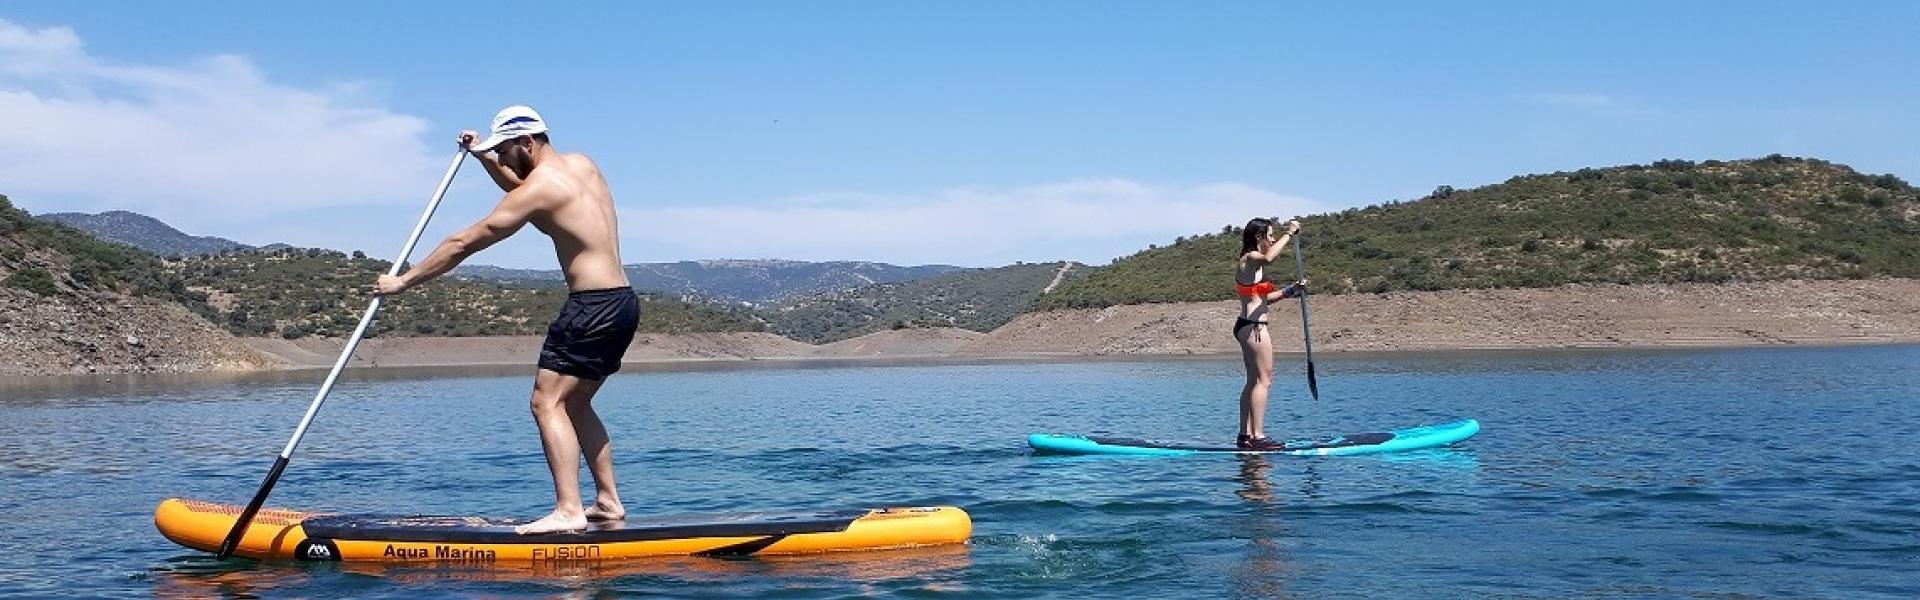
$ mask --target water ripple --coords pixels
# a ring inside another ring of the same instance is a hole
[[[241,503],[253,493],[311,395],[311,381],[225,381],[187,385],[72,386],[46,398],[0,401],[0,513],[9,517],[0,555],[0,597],[809,597],[1011,597],[1920,598],[1920,448],[1895,433],[1920,429],[1910,390],[1920,389],[1920,347],[1865,347],[1694,352],[1597,352],[1330,358],[1321,366],[1322,402],[1303,402],[1281,381],[1268,420],[1272,430],[1319,433],[1417,424],[1470,415],[1486,425],[1481,435],[1456,448],[1376,457],[1115,459],[1031,456],[1021,441],[1032,431],[1098,431],[1181,439],[1230,438],[1240,373],[1234,361],[1105,362],[640,373],[611,379],[596,407],[612,433],[622,495],[635,514],[954,504],[974,515],[974,543],[934,551],[746,560],[680,559],[524,572],[223,561],[179,548],[152,532],[151,508],[167,495]],[[523,377],[345,380],[303,443],[269,504],[316,510],[534,516],[551,508],[551,486],[539,440],[526,415]],[[1755,402],[1754,389],[1793,390],[1795,402]]]

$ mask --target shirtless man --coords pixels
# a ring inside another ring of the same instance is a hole
[[[616,520],[626,515],[617,491],[608,435],[590,403],[605,377],[617,371],[636,330],[639,314],[638,299],[631,290],[620,259],[615,209],[609,190],[596,164],[583,154],[560,154],[549,144],[545,122],[528,106],[510,106],[496,114],[490,136],[481,141],[476,131],[461,132],[459,142],[476,156],[506,195],[486,218],[446,238],[429,256],[400,276],[380,276],[372,289],[377,294],[394,295],[446,273],[469,256],[509,236],[529,222],[552,239],[570,291],[566,304],[549,328],[540,355],[531,398],[532,411],[555,486],[556,505],[551,514],[515,529],[520,534],[582,530],[590,520]],[[578,479],[583,451],[597,488],[593,506],[583,508]]]

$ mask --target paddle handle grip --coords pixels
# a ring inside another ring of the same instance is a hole
[[[275,462],[257,493],[243,510],[236,521],[236,526],[231,529],[223,541],[216,555],[220,559],[230,558],[247,530],[247,525],[262,507],[268,495],[290,461],[289,457],[281,456]]]

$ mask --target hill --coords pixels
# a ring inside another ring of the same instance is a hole
[[[1304,218],[1302,239],[1310,279],[1319,293],[1546,287],[1572,283],[1664,283],[1920,277],[1920,191],[1894,175],[1867,175],[1827,161],[1773,156],[1754,160],[1689,162],[1681,160],[1515,177],[1505,182],[1462,191],[1443,186],[1427,197]],[[1214,300],[1230,297],[1229,277],[1241,234],[1231,224],[1220,232],[1178,239],[1170,246],[1149,248],[1066,285],[1034,304],[1037,310],[1144,303]],[[1284,265],[1269,278],[1288,279],[1293,268]]]
[[[798,295],[850,289],[874,284],[912,281],[962,269],[949,265],[898,266],[889,264],[852,261],[813,262],[780,260],[708,260],[665,263],[637,263],[624,266],[636,290],[731,303],[763,304]],[[219,237],[189,235],[153,217],[126,211],[110,211],[97,214],[75,213],[46,213],[36,218],[68,225],[106,241],[124,244],[161,257],[188,257],[239,251],[306,251],[283,243],[258,248]],[[555,269],[518,269],[484,265],[461,265],[453,273],[457,278],[511,284],[564,282],[563,274]]]
[[[678,296],[693,296],[722,302],[764,304],[800,295],[856,288],[875,284],[907,282],[963,269],[947,265],[898,266],[889,264],[853,261],[814,262],[782,260],[702,260],[665,263],[639,263],[624,265],[634,289]],[[453,274],[464,278],[506,282],[525,281],[560,281],[564,278],[558,270],[509,269],[485,266],[463,267],[455,270]]]
[[[41,220],[13,207],[9,199],[0,195],[0,264],[8,272],[3,281],[6,287],[23,290],[45,298],[71,298],[101,294],[145,297],[177,301],[204,309],[204,296],[188,292],[180,277],[168,271],[160,259],[126,246],[103,242],[81,230],[52,221]]]
[[[240,252],[173,261],[189,289],[205,294],[220,323],[235,333],[252,336],[275,336],[293,339],[311,335],[340,337],[350,334],[369,300],[365,287],[391,264],[385,261],[320,249],[283,249],[271,251]],[[386,301],[369,335],[430,336],[519,335],[540,334],[560,308],[567,290],[557,283],[514,284],[442,278]],[[641,331],[655,333],[724,332],[759,331],[762,326],[746,317],[718,309],[642,293]]]
[[[1057,279],[1075,280],[1088,270],[1084,265],[1069,263],[1022,264],[990,269],[975,269],[953,272],[917,281],[871,285],[846,291],[822,293],[791,299],[759,312],[772,331],[792,338],[815,343],[833,342],[888,329],[955,327],[983,332],[999,327],[1027,309]]]
[[[110,211],[97,214],[73,213],[50,213],[39,215],[40,219],[61,223],[88,233],[98,239],[127,245],[157,256],[190,256],[248,249],[252,246],[217,237],[188,235],[157,219],[136,213],[124,211]]]
[[[126,246],[103,242],[82,231],[55,222],[39,220],[13,206],[5,196],[0,196],[0,357],[0,374],[41,375],[63,373],[185,371],[254,368],[267,364],[265,358],[248,350],[202,317],[212,313],[203,296],[188,290],[179,276],[168,271],[159,259]]]

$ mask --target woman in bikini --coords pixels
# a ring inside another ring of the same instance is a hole
[[[1268,307],[1273,302],[1293,297],[1305,282],[1296,281],[1281,288],[1263,278],[1263,268],[1272,263],[1301,225],[1295,220],[1284,224],[1286,231],[1275,239],[1275,221],[1265,218],[1256,218],[1249,221],[1243,231],[1243,241],[1235,272],[1236,293],[1240,301],[1240,311],[1231,331],[1241,347],[1246,370],[1246,382],[1240,397],[1240,422],[1236,445],[1240,449],[1271,450],[1280,448],[1281,444],[1266,437],[1263,431],[1263,420],[1272,379],[1273,347],[1267,328]]]

